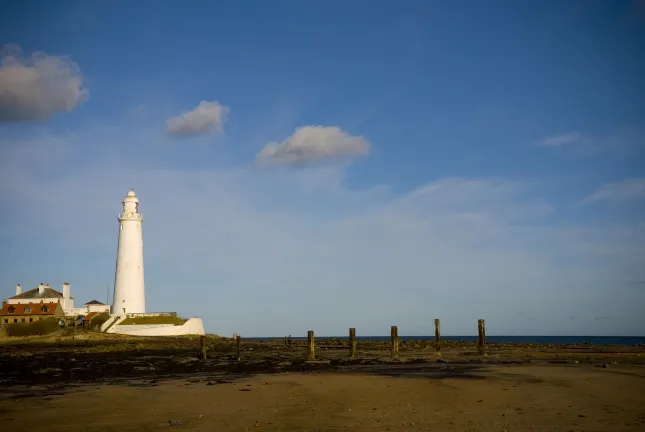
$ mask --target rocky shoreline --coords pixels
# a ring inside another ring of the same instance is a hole
[[[181,378],[192,378],[215,384],[250,375],[292,372],[335,372],[372,370],[381,373],[406,369],[418,372],[459,374],[482,365],[551,364],[608,367],[619,365],[645,365],[645,346],[596,345],[512,344],[488,344],[485,355],[480,355],[474,342],[442,341],[440,353],[436,352],[434,340],[401,341],[398,357],[391,357],[389,342],[360,340],[357,344],[357,359],[349,359],[348,341],[334,339],[316,340],[316,361],[307,361],[306,341],[298,340],[287,346],[283,340],[242,340],[239,362],[235,340],[213,336],[207,336],[207,359],[200,359],[199,337],[152,338],[82,333],[36,338],[19,338],[0,342],[0,388],[5,395],[19,390],[28,397],[30,388],[45,386],[58,392],[82,384],[115,383],[129,383],[135,385],[154,385],[160,381]]]

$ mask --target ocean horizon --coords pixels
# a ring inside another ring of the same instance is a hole
[[[585,344],[608,345],[645,345],[645,336],[507,336],[487,335],[485,340],[489,343],[529,343],[552,344]],[[478,337],[476,336],[442,336],[441,341],[477,341]],[[399,335],[399,341],[422,340],[434,340],[434,335],[430,336],[405,336]],[[389,341],[391,336],[357,336],[356,340],[385,341]],[[244,339],[260,340],[264,341],[269,340],[284,339],[284,335],[274,337],[241,337]],[[315,339],[319,340],[332,339],[347,340],[350,338],[346,335],[344,336],[316,336]],[[307,340],[307,337],[292,335],[292,340]]]

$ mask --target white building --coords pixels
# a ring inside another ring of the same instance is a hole
[[[103,303],[96,300],[93,300],[83,305],[86,312],[86,314],[93,312],[101,313],[104,312],[110,312],[110,305],[103,304]]]
[[[130,190],[122,202],[122,213],[118,216],[119,231],[113,300],[111,314],[138,313],[145,313],[145,299],[142,234],[142,216],[139,212],[139,201],[136,196],[134,190]]]
[[[74,299],[71,295],[70,283],[66,282],[63,285],[63,291],[62,293],[51,288],[49,284],[40,283],[38,287],[23,292],[20,283],[16,287],[16,295],[7,300],[7,304],[19,304],[40,303],[41,301],[44,303],[56,303],[60,302],[64,310],[74,309]]]
[[[39,283],[39,287],[24,291],[19,283],[16,287],[16,295],[7,300],[7,304],[23,304],[46,303],[58,303],[60,302],[66,316],[73,316],[84,315],[90,312],[108,312],[110,307],[95,300],[85,304],[83,307],[74,308],[74,297],[71,296],[71,287],[69,282],[64,282],[62,292],[52,289],[50,284]]]

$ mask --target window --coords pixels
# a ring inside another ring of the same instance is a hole
[[[42,311],[46,313],[47,312],[49,312],[49,308],[47,306],[43,306],[42,309]]]
[[[18,319],[14,319],[13,322],[16,323],[18,322]]]
[[[25,313],[31,313],[32,311],[31,307],[27,306],[25,309]]]
[[[32,323],[33,322],[33,318],[29,318],[29,322]]]
[[[8,309],[9,314],[14,314],[16,309],[14,308],[16,307],[10,306]]]
[[[22,318],[21,321],[22,322],[24,323],[26,321],[25,318]]]
[[[4,323],[7,324],[8,324],[9,320],[8,319],[4,319]]]

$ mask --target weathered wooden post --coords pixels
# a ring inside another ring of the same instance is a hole
[[[483,355],[485,352],[485,320],[483,319],[479,319],[478,322],[478,333],[479,337],[478,342],[479,353]]]
[[[436,351],[439,352],[440,352],[440,319],[436,319],[434,320],[435,328],[435,335]]]
[[[315,331],[312,330],[308,331],[308,360],[315,360],[315,343],[314,332]]]
[[[356,330],[355,328],[351,328],[349,329],[350,349],[350,358],[355,359],[357,354],[356,353],[357,344],[356,341]]]
[[[237,359],[239,362],[241,357],[240,354],[241,342],[241,338],[239,334],[236,334],[236,339],[237,355]]]
[[[391,344],[392,342],[391,350],[391,354],[393,357],[398,356],[399,352],[399,347],[398,330],[397,326],[391,326]]]
[[[203,335],[201,336],[200,337],[200,348],[202,360],[206,360],[207,356],[207,352],[206,337],[207,336]]]

